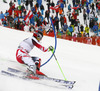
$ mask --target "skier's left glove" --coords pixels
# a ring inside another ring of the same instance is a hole
[[[53,54],[54,50],[53,46],[49,46],[48,50],[49,48],[49,52],[50,50]]]

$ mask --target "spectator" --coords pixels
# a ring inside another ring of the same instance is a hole
[[[94,30],[93,29],[94,23],[94,19],[91,19],[89,22],[90,31]]]
[[[40,7],[41,13],[43,16],[44,14],[44,5],[42,3]]]
[[[82,9],[81,11],[82,7],[82,4],[80,2],[79,6],[79,10],[81,14],[82,13]]]
[[[86,2],[86,8],[90,7],[89,6],[89,2],[87,0]]]
[[[80,30],[82,35],[83,35],[84,29],[84,27],[81,23]]]
[[[49,8],[56,11],[56,14],[58,17],[59,7],[60,9],[59,5],[54,6],[56,7],[51,7]]]
[[[65,34],[66,32],[68,28],[68,27],[67,23],[64,23],[64,26],[62,28],[64,32]]]
[[[89,38],[89,31],[90,29],[86,23],[85,31]]]
[[[33,25],[35,25],[35,16],[33,14],[33,16],[30,20],[30,24]]]
[[[54,7],[55,5],[56,4],[52,1],[54,0],[52,0],[51,7]],[[52,8],[52,13],[54,13],[54,10]]]
[[[37,2],[39,6],[39,8],[42,4],[42,0],[37,0]]]
[[[63,13],[63,11],[61,7],[59,10],[59,15],[61,16]]]
[[[49,2],[47,4],[48,10],[50,13],[50,9],[51,3],[50,5],[50,0],[48,0]]]
[[[32,23],[29,27],[29,31],[32,32],[36,31],[35,30],[34,25]]]
[[[19,27],[20,30],[24,31],[24,26],[23,22],[20,22]]]
[[[32,9],[33,5],[33,0],[26,0],[26,10],[28,10],[28,6],[30,3],[30,9]]]
[[[39,20],[40,18],[42,23],[44,19],[41,13],[40,12]]]
[[[4,27],[8,26],[8,23],[6,19],[5,18],[2,22],[2,23]]]
[[[19,29],[19,22],[17,21],[15,21],[14,26],[15,29]]]
[[[92,12],[90,12],[89,17],[89,19],[94,19],[94,16]]]
[[[71,21],[71,25],[73,28],[73,30],[76,22],[76,21],[73,16],[72,16],[70,20]]]
[[[87,15],[84,11],[83,16],[84,24],[87,24]]]
[[[49,10],[46,10],[45,15],[45,19],[46,17],[49,24],[49,18],[50,14]]]
[[[56,15],[54,19],[55,21],[54,25],[55,25],[57,31],[58,33],[59,27],[59,19],[57,15]]]
[[[97,14],[94,18],[95,22],[98,22],[98,19]]]
[[[60,4],[60,9],[61,7],[64,13],[64,3],[62,1]]]
[[[94,0],[89,0],[90,5],[93,1]]]
[[[66,0],[63,0],[65,6],[66,8]],[[68,0],[67,0],[67,4],[68,4]]]
[[[12,16],[8,15],[7,17],[8,25],[9,26],[11,21],[15,20],[14,19]]]
[[[67,23],[67,17],[66,19],[65,15],[63,15],[64,20],[64,23],[68,24]]]
[[[62,28],[64,25],[64,20],[63,16],[60,17],[60,22]]]
[[[18,6],[16,9],[15,7],[14,14],[14,18],[15,16],[19,17],[20,14],[21,16],[21,12],[22,11],[18,10]]]
[[[41,18],[37,20],[37,27],[42,26]]]
[[[21,5],[21,0],[18,0],[18,5]]]
[[[29,25],[27,24],[25,24],[24,29],[25,32],[29,32]]]
[[[95,25],[93,27],[93,32],[96,33],[98,32],[98,26],[96,22]]]
[[[86,9],[88,20],[89,18],[90,9],[88,7],[87,10]]]
[[[4,19],[4,15],[2,11],[0,13],[0,18],[2,22]]]
[[[70,27],[69,25],[68,29],[71,34],[71,37],[73,32],[73,28],[70,23]]]
[[[24,4],[22,4],[21,9],[21,14],[26,14],[26,10]]]
[[[11,8],[13,4],[12,0],[11,0],[9,4],[9,5]]]
[[[69,4],[68,7],[69,12],[71,12],[71,4]]]
[[[75,0],[72,0],[73,8],[75,4]]]
[[[42,23],[43,23],[46,27],[47,23],[44,18]]]
[[[80,2],[80,0],[76,0],[76,3],[79,4]]]
[[[100,15],[100,2],[97,6],[98,10],[98,15]]]
[[[9,13],[6,9],[6,13],[5,11],[4,15],[6,18],[9,14]]]
[[[93,2],[91,6],[92,10],[92,12],[95,8],[94,9],[94,4]]]

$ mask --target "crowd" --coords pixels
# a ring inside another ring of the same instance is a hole
[[[100,15],[100,0],[71,0],[71,4],[70,5],[69,0],[57,0],[57,2],[55,2],[52,0],[44,0],[45,3],[46,1],[47,8],[45,8],[45,7],[42,0],[35,0],[37,1],[29,0],[15,0],[13,1],[11,0],[9,4],[9,9],[5,11],[5,13],[4,14],[1,10],[0,15],[1,24],[4,26],[16,29],[23,31],[26,31],[33,32],[37,29],[44,32],[44,34],[52,36],[54,36],[49,16],[50,17],[52,21],[58,37],[65,38],[70,40],[82,42],[86,41],[89,43],[90,41],[94,42],[91,44],[96,44],[97,40],[99,44],[97,45],[100,45],[99,40],[100,42],[100,37],[99,39],[100,33],[100,23],[99,19]],[[18,2],[18,6],[15,5],[15,2]],[[81,18],[79,17],[82,13],[83,16]],[[29,6],[30,3],[30,8]],[[67,9],[67,13],[66,11]],[[81,22],[82,21],[84,22]]]

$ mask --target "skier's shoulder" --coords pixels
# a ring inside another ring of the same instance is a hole
[[[33,41],[32,42],[39,44],[41,43],[39,42],[38,41],[33,35],[32,37],[29,38]]]

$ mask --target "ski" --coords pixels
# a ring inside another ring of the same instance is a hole
[[[71,89],[73,88],[76,81],[67,81],[60,79],[53,78],[42,75],[36,75],[36,77],[37,77],[41,80],[45,80],[52,81],[57,83],[61,86]],[[19,70],[17,69],[12,68],[8,67],[7,71],[2,70],[1,73],[5,75],[10,75],[8,76],[20,78],[26,80],[33,80],[31,79],[26,77],[26,75],[27,73]],[[35,80],[35,79],[34,78],[34,80]],[[47,85],[47,84],[46,83],[46,85]]]
[[[37,84],[39,84],[51,87],[62,89],[67,89],[65,88],[69,89],[72,89],[73,86],[66,85],[57,83],[52,82],[54,83],[52,83],[49,79],[48,81],[44,79],[39,80],[35,80],[27,78],[24,76],[20,76],[7,71],[2,70],[2,72],[1,70],[2,75],[13,77],[18,78],[24,80],[29,81],[33,82],[32,81]],[[45,83],[45,81],[46,81],[46,82]]]
[[[71,85],[72,84],[73,85],[77,82],[75,81],[68,81],[60,79],[52,78],[47,76],[41,75],[35,75],[41,79],[45,79],[54,81],[59,83],[63,83],[69,85],[67,84]],[[17,69],[12,68],[8,67],[8,71],[21,74],[25,75],[26,73],[27,72],[23,72]]]

